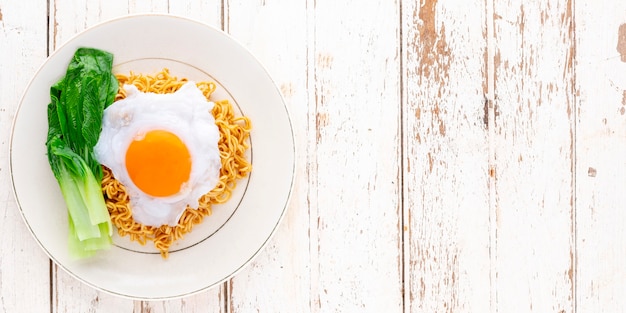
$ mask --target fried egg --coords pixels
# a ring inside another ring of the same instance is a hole
[[[142,93],[134,85],[125,85],[126,98],[115,102],[104,111],[101,134],[94,150],[96,159],[111,170],[114,177],[126,187],[133,218],[137,222],[145,225],[157,227],[163,225],[175,226],[187,206],[197,209],[199,198],[213,189],[219,180],[219,174],[221,165],[218,147],[219,131],[211,111],[215,103],[207,100],[193,82],[188,82],[174,93],[168,94]]]

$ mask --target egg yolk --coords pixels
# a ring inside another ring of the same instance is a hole
[[[169,131],[159,130],[153,130],[146,133],[145,136],[136,138],[130,143],[126,153],[126,167],[130,178],[137,187],[147,194],[156,197],[163,197],[175,194],[180,190],[182,185],[189,180],[192,164],[190,154],[186,146],[179,137]]]

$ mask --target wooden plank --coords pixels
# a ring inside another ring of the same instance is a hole
[[[141,0],[143,1],[135,0],[130,0],[127,5],[129,14],[148,13],[170,13],[168,12],[170,1],[168,0]],[[108,5],[110,4],[103,1],[102,3]],[[171,2],[176,2],[175,0]]]
[[[199,312],[206,313],[215,313],[226,312],[227,300],[227,292],[223,284],[208,291],[198,294],[175,300],[161,301],[151,301],[137,302],[135,303],[136,307],[134,312],[153,313]],[[137,304],[140,304],[140,310],[137,309]]]
[[[400,3],[396,1],[349,1],[317,0],[308,3],[313,20],[309,57],[309,72],[313,80],[314,102],[309,103],[316,123],[310,125],[309,131],[315,134],[315,140],[309,142],[310,152],[315,155],[309,192],[313,195],[310,206],[311,306],[312,312],[402,312],[402,246],[401,192],[400,65]]]
[[[2,229],[2,238],[0,245],[0,309],[4,312],[26,312],[30,311],[45,312],[50,310],[50,261],[29,232],[21,216],[11,189],[9,150],[11,127],[20,99],[31,78],[47,56],[47,28],[46,17],[47,7],[45,1],[34,2],[30,1],[28,5],[11,0],[0,0],[0,187],[0,229]]]
[[[495,312],[574,312],[574,271],[575,267],[573,170],[574,146],[574,48],[573,3],[569,0],[550,1],[542,0],[532,2],[508,1],[494,1],[495,85],[495,201],[496,241],[494,242],[496,286]]]
[[[576,115],[577,119],[576,130],[576,234],[577,258],[576,284],[577,288],[576,304],[579,312],[620,312],[626,307],[626,300],[623,296],[626,292],[626,212],[623,207],[626,202],[626,163],[624,159],[626,154],[626,18],[623,13],[626,9],[626,2],[605,2],[601,5],[594,1],[580,0],[576,2],[576,52],[577,56],[576,75],[578,96]]]
[[[309,249],[309,213],[312,194],[309,185],[313,178],[314,131],[314,107],[307,105],[314,102],[309,73],[307,54],[308,32],[311,24],[306,1],[275,0],[267,1],[228,1],[225,13],[225,28],[263,63],[280,89],[290,112],[296,138],[297,160],[298,167],[291,202],[285,217],[274,237],[251,265],[244,269],[230,281],[230,312],[310,312],[310,271],[311,261]]]
[[[170,0],[168,9],[170,14],[183,16],[186,18],[194,19],[221,29],[223,23],[222,18],[222,4],[226,5],[225,1],[221,0],[197,1],[199,0],[189,1],[182,1]]]
[[[171,4],[166,0],[142,1],[108,1],[91,1],[84,3],[77,1],[51,1],[51,46],[56,47],[83,30],[100,22],[129,14],[153,12],[162,13],[171,13],[201,20],[219,28],[221,24],[221,1],[217,0],[208,1],[189,1],[185,3],[173,0]],[[212,289],[206,292],[182,299],[166,301],[153,301],[147,302],[133,301],[109,295],[95,290],[70,277],[67,273],[55,267],[53,278],[54,287],[53,312],[81,312],[92,311],[115,312],[224,312],[226,298],[224,285]]]
[[[490,281],[489,254],[490,229],[489,218],[489,152],[485,100],[487,74],[486,62],[487,52],[485,2],[481,0],[443,2],[427,1],[402,1],[403,22],[403,91],[404,174],[405,312],[488,312],[490,307],[489,294]]]

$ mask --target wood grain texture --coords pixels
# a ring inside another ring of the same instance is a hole
[[[495,213],[497,228],[496,242],[491,242],[495,252],[496,290],[495,310],[499,312],[574,312],[575,227],[573,166],[574,162],[574,61],[573,5],[570,0],[525,2],[513,1],[494,1],[495,49],[495,154],[496,202]]]
[[[318,0],[313,2],[313,38],[308,44],[313,48],[308,70],[313,71],[315,102],[309,104],[315,117],[315,141],[310,143],[314,148],[316,165],[311,175],[315,177],[309,187],[315,201],[310,204],[311,236],[311,312],[400,312],[402,308],[402,278],[400,178],[400,96],[399,1],[348,1]]]
[[[22,92],[27,86],[31,77],[46,58],[47,50],[46,39],[47,33],[46,14],[47,8],[45,2],[27,1],[20,3],[8,0],[0,2],[0,227],[2,234],[0,245],[0,312],[24,312],[33,311],[44,312],[50,309],[50,265],[49,260],[27,229],[16,204],[12,189],[10,174],[9,146],[12,121],[16,113]]]
[[[490,307],[489,208],[488,143],[484,88],[487,78],[485,61],[487,51],[485,1],[402,1],[404,56],[403,86],[404,180],[405,302],[406,312],[488,312]]]
[[[152,0],[26,1],[0,0],[0,227],[4,233],[0,248],[0,312],[133,312],[137,313],[200,312],[231,313],[264,312],[621,312],[626,305],[626,214],[622,207],[626,200],[626,53],[626,4],[619,1],[566,0],[447,0],[342,1],[322,0]],[[298,170],[290,207],[274,237],[254,261],[231,280],[211,290],[179,300],[142,302],[118,298],[92,289],[50,263],[23,223],[10,189],[9,154],[10,125],[22,91],[47,54],[83,30],[102,21],[130,14],[150,12],[170,13],[196,19],[225,30],[249,49],[265,66],[285,98],[295,130]]]
[[[289,110],[296,139],[297,173],[290,205],[283,220],[274,237],[251,265],[245,268],[231,280],[229,292],[229,312],[254,312],[261,309],[267,312],[310,312],[311,295],[311,267],[314,263],[310,256],[309,227],[311,221],[309,215],[315,191],[309,188],[310,184],[314,183],[315,121],[313,108],[310,104],[314,103],[313,92],[309,88],[313,82],[308,65],[308,45],[311,20],[306,1],[276,0],[256,1],[241,0],[226,2],[224,27],[233,36],[248,48],[266,68],[280,89]]]
[[[577,90],[580,95],[577,102],[576,147],[576,170],[577,272],[577,307],[579,312],[621,312],[626,306],[626,268],[626,212],[623,207],[626,202],[626,103],[626,37],[626,3],[621,2],[577,0],[576,5],[576,39],[577,57],[576,72]]]
[[[135,302],[135,312],[150,313],[164,313],[187,312],[218,313],[228,312],[226,308],[228,301],[225,283],[208,291],[180,299],[163,301],[153,301]],[[103,309],[102,312],[110,312]],[[111,312],[118,312],[120,311],[109,311]],[[138,304],[140,310],[137,309]]]

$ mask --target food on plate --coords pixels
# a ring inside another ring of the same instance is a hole
[[[127,236],[142,244],[152,240],[163,257],[167,257],[171,244],[188,232],[206,216],[211,214],[211,205],[227,201],[238,179],[245,177],[252,169],[245,157],[251,125],[247,117],[235,115],[232,105],[226,100],[211,100],[211,95],[216,88],[213,82],[192,82],[172,76],[166,68],[153,76],[137,74],[117,75],[120,87],[114,104],[105,111],[102,131],[96,150],[97,159],[105,166],[102,184],[106,205],[120,236]]]
[[[68,209],[69,233],[69,253],[77,257],[91,256],[97,250],[110,248],[112,231],[110,218],[100,188],[103,172],[99,162],[95,159],[93,149],[98,139],[100,132],[103,110],[113,102],[118,90],[118,83],[112,72],[113,55],[102,50],[87,48],[78,48],[68,66],[65,76],[52,86],[50,90],[51,101],[47,108],[48,120],[48,132],[46,142],[48,160],[52,171],[59,185]]]
[[[157,227],[163,225],[176,226],[180,217],[187,206],[196,209],[200,197],[214,188],[219,180],[220,158],[218,147],[219,132],[211,111],[215,103],[209,102],[193,82],[188,82],[175,92],[165,94],[140,92],[135,85],[123,85],[127,97],[115,102],[104,111],[102,130],[99,140],[94,149],[96,158],[100,163],[110,169],[114,177],[124,185],[129,197],[129,203],[133,210],[133,217],[135,221],[144,225]]]

